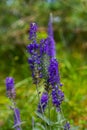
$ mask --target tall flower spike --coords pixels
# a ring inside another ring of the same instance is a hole
[[[45,111],[48,101],[48,93],[47,92],[43,92],[42,96],[41,97],[40,101],[38,105],[38,110],[36,110],[40,113],[43,113]]]
[[[29,34],[29,38],[30,40],[34,40],[36,37],[36,33],[38,28],[36,24],[37,23],[31,23],[30,26]]]
[[[21,122],[19,109],[17,108],[15,108],[14,111],[14,124],[13,128],[15,128],[17,130],[21,130],[20,127],[22,123]]]
[[[14,79],[11,77],[7,77],[5,82],[6,84],[7,97],[14,99],[16,95],[14,85]]]

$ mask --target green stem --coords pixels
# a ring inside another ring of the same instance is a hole
[[[50,121],[50,100],[48,102],[48,107],[49,119],[49,126],[50,130],[51,130]],[[50,99],[50,97],[48,98]]]

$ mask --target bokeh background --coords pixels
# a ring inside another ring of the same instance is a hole
[[[61,81],[64,85],[63,90],[65,94],[65,102],[62,104],[65,117],[70,121],[71,125],[76,126],[75,129],[78,127],[79,130],[87,130],[87,1],[85,0],[0,0],[0,130],[12,130],[13,120],[12,112],[9,108],[10,102],[6,97],[5,82],[5,78],[8,76],[12,76],[15,78],[16,88],[17,97],[16,98],[17,106],[19,107],[21,115],[21,119],[26,122],[23,126],[24,130],[28,130],[31,129],[32,116],[35,116],[35,111],[37,107],[37,99],[35,87],[32,83],[31,73],[28,65],[27,60],[26,46],[29,42],[28,37],[29,26],[30,22],[35,22],[39,25],[39,29],[38,38],[42,38],[46,37],[47,25],[48,27],[49,14],[52,13],[53,15],[53,27],[55,40],[56,42],[57,58],[59,62]]]

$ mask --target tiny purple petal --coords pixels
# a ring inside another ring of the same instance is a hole
[[[60,87],[64,86],[62,85],[64,84],[60,83]]]

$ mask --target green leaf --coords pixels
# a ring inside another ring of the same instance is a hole
[[[45,128],[42,124],[38,123],[36,125],[40,127],[41,128],[43,129],[41,130],[45,130]]]
[[[43,115],[37,112],[35,112],[37,116],[43,120],[47,125],[51,125],[52,127],[53,123],[53,122],[49,120],[46,116],[45,117],[43,113]]]

